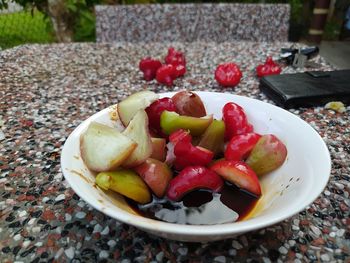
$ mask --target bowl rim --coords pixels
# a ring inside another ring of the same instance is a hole
[[[310,132],[317,138],[323,154],[326,154],[325,173],[327,176],[322,177],[321,187],[317,191],[313,191],[308,197],[306,201],[301,205],[292,209],[287,209],[283,215],[276,217],[269,217],[264,220],[260,219],[266,217],[253,218],[237,222],[209,225],[191,225],[171,223],[144,217],[140,215],[130,213],[116,206],[112,210],[107,207],[103,207],[97,200],[92,203],[88,197],[86,199],[79,186],[73,183],[69,175],[66,170],[65,163],[66,156],[69,156],[67,145],[69,145],[73,139],[73,135],[80,134],[82,129],[92,120],[110,110],[110,106],[92,115],[81,123],[71,132],[66,141],[61,152],[61,156],[60,160],[61,166],[61,170],[65,178],[74,191],[82,199],[97,210],[119,221],[150,232],[162,232],[171,235],[192,236],[200,236],[220,235],[227,236],[259,229],[270,226],[291,217],[302,211],[313,202],[324,190],[329,180],[331,171],[331,159],[330,154],[325,142],[313,127],[296,115],[286,110],[266,102],[248,97],[225,92],[193,91],[199,95],[210,95],[221,96],[224,94],[236,98],[247,100],[256,103],[261,103],[274,108],[283,112],[290,117],[302,123],[310,128]],[[171,96],[177,92],[158,93],[160,97]]]

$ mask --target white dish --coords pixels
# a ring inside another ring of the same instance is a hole
[[[202,98],[208,113],[213,113],[215,118],[222,118],[221,110],[224,104],[231,101],[240,105],[244,108],[249,120],[254,126],[255,131],[261,134],[272,133],[279,137],[287,146],[288,154],[286,162],[277,170],[261,178],[263,195],[254,209],[247,219],[239,222],[214,225],[180,225],[154,220],[137,215],[118,194],[108,195],[94,185],[94,174],[87,169],[80,156],[79,145],[79,138],[81,134],[87,127],[91,121],[95,121],[115,126],[115,122],[110,119],[111,108],[105,109],[93,115],[78,126],[71,134],[66,141],[62,151],[61,160],[62,171],[66,179],[76,193],[84,200],[96,209],[113,218],[153,234],[174,240],[203,242],[224,239],[240,234],[272,225],[290,217],[301,211],[315,200],[324,189],[330,176],[331,162],[328,150],[323,140],[313,128],[298,117],[289,112],[270,104],[250,98],[225,93],[203,92],[195,92]],[[170,97],[175,93],[161,93],[160,97]]]

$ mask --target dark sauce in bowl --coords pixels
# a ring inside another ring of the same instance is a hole
[[[141,205],[129,199],[127,201],[132,208],[140,215],[150,218],[171,223],[195,225],[209,225],[226,223],[230,223],[242,220],[254,207],[259,199],[260,198],[233,185],[226,183],[220,193],[215,193],[205,190],[195,190],[185,195],[181,201],[177,202],[170,201],[166,198],[160,199],[153,197],[153,201],[149,204]]]

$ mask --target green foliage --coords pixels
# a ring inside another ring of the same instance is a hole
[[[54,41],[52,26],[49,20],[45,18],[43,14],[36,10],[31,11],[27,10],[25,11],[8,14],[4,14],[0,15],[0,47],[4,49],[26,43],[49,43]]]

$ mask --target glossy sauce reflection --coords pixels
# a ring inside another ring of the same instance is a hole
[[[166,199],[167,198],[161,199],[153,198],[153,202],[145,205],[139,205],[131,200],[127,201],[133,209],[142,216],[167,222],[173,223],[195,225],[207,225],[229,223],[242,220],[253,209],[257,202],[258,198],[250,193],[241,190],[233,185],[225,184],[225,185],[220,193],[214,193],[204,190],[197,190],[187,194],[180,202],[173,202]]]

